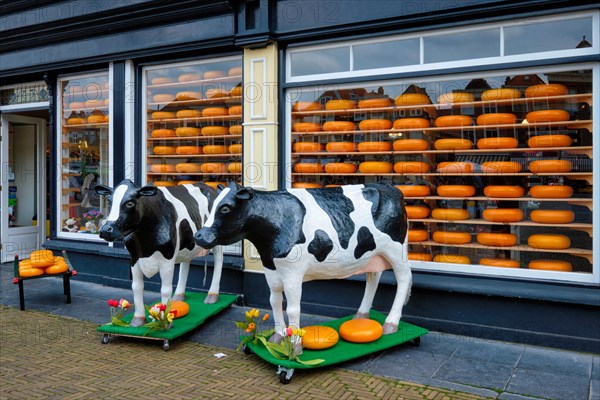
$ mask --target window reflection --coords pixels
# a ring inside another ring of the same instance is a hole
[[[574,49],[580,47],[590,47],[592,39],[592,18],[581,18],[572,20],[560,21],[542,22],[512,26],[504,28],[505,44],[505,55],[511,55],[538,52],[557,50]]]
[[[436,36],[424,37],[424,45],[425,63],[429,63],[470,59],[499,56],[500,54],[500,29],[490,29],[475,31],[440,35]]]
[[[357,45],[353,47],[354,70],[359,70],[392,67],[419,64],[419,39],[415,38],[416,39],[391,41],[379,43],[374,43],[362,45]]]
[[[349,71],[350,67],[350,60],[349,47],[343,47],[341,48],[336,48],[308,51],[291,54],[291,75],[296,76],[329,73]]]

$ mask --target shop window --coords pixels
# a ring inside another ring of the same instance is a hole
[[[491,29],[454,33],[448,33],[440,35],[427,36],[423,38],[424,52],[424,59],[425,63],[429,63],[451,61],[500,56],[500,28],[495,29]]]
[[[360,70],[392,67],[419,64],[419,38],[388,41],[353,46],[353,50],[354,70]]]
[[[59,79],[58,85],[59,89],[58,138],[58,160],[60,164],[60,177],[58,191],[58,236],[96,239],[101,222],[107,214],[106,201],[94,192],[95,184],[109,184],[110,156],[109,74],[106,72],[97,74],[66,77]]]
[[[337,48],[333,48],[299,52],[292,55],[292,76],[307,75],[341,72],[350,70],[350,51],[349,47],[341,47]]]
[[[597,112],[592,112],[594,70],[588,65],[526,70],[397,81],[388,81],[293,88],[287,90],[291,155],[290,187],[323,188],[380,181],[391,183],[404,193],[410,223],[409,238],[409,256],[415,268],[464,273],[592,282],[599,279],[592,262],[593,147],[592,122]]]

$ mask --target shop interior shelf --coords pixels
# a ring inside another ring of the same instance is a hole
[[[166,140],[183,141],[187,140],[190,141],[196,141],[200,140],[205,141],[215,139],[240,139],[243,135],[215,135],[213,136],[184,136],[162,137],[155,137],[157,138],[149,137],[145,140],[150,141],[168,141]]]
[[[169,88],[185,86],[194,86],[206,84],[228,83],[230,82],[241,81],[242,77],[241,75],[236,75],[234,76],[229,76],[220,78],[208,79],[204,79],[191,81],[179,82],[166,83],[166,84],[147,85],[147,88],[150,89]]]
[[[567,253],[577,255],[591,255],[593,250],[575,248],[561,249],[544,249],[534,248],[527,245],[501,246],[494,246],[482,245],[474,241],[466,244],[452,244],[440,243],[433,241],[425,241],[421,242],[412,242],[408,244],[414,245],[435,246],[449,247],[468,248],[478,249],[499,250],[526,251],[531,252],[561,253]]]
[[[434,177],[439,176],[501,176],[505,177],[510,176],[525,176],[529,177],[540,176],[561,176],[591,178],[593,172],[559,172],[537,173],[526,172],[516,173],[492,173],[472,172],[468,173],[462,172],[453,173],[449,172],[439,173],[432,172],[428,173],[419,173],[409,172],[404,174],[400,173],[362,173],[358,172],[354,173],[328,173],[324,172],[316,173],[305,173],[293,172],[291,176],[386,176],[390,177],[399,176],[432,176]]]
[[[108,128],[109,124],[108,122],[103,122],[105,123],[84,124],[80,124],[62,125],[63,128],[71,129],[90,128]]]
[[[146,156],[149,158],[156,158],[163,159],[161,158],[174,159],[179,159],[202,158],[231,158],[233,157],[238,158],[243,155],[239,153],[229,153],[227,154],[201,154],[171,155],[156,155],[150,154]]]
[[[163,123],[176,124],[180,124],[184,122],[201,122],[224,121],[241,121],[242,117],[241,115],[223,115],[225,116],[205,117],[178,118],[168,119],[151,119],[147,120],[148,123],[159,124]]]
[[[64,114],[65,113],[76,112],[86,112],[100,110],[107,110],[108,112],[109,107],[107,106],[99,106],[98,107],[94,107],[74,108],[67,108],[63,109]]]
[[[552,202],[585,203],[590,203],[594,200],[591,198],[545,198],[523,197],[517,197],[513,198],[505,197],[504,198],[498,197],[472,196],[474,197],[453,197],[431,196],[424,196],[410,197],[404,196],[404,199],[408,201],[413,200],[462,200],[485,201],[520,201],[527,202],[532,201],[539,202],[537,201],[544,202],[548,201]]]
[[[500,149],[476,149],[478,148],[459,150],[430,150],[408,151],[397,151],[393,150],[389,151],[365,152],[358,151],[346,152],[330,152],[326,151],[312,152],[292,152],[292,157],[313,156],[350,156],[373,155],[415,155],[415,153],[422,154],[468,154],[491,153],[522,152],[549,152],[566,151],[574,153],[585,152],[590,152],[594,148],[591,146],[570,146],[568,147],[544,147],[536,148],[524,147]]]
[[[161,172],[153,173],[155,172],[145,172],[149,176],[241,176],[241,173],[228,173],[230,172],[225,173],[219,172],[220,173],[210,172],[206,173],[200,172],[195,173],[193,172],[180,173],[176,172],[172,172],[167,173]]]
[[[557,228],[555,227],[578,228],[587,229],[592,227],[592,223],[577,223],[555,224],[543,224],[530,221],[508,222],[496,222],[479,219],[455,220],[445,220],[430,218],[424,218],[422,219],[409,219],[409,222],[437,223],[446,224],[463,224],[486,225],[522,226],[550,227]]]
[[[164,106],[162,109],[173,107],[190,106],[194,106],[209,105],[226,103],[227,104],[236,104],[241,105],[242,97],[240,96],[227,96],[223,97],[206,99],[186,100],[176,100],[168,102],[151,102],[146,105],[151,106],[157,106],[155,107]],[[156,110],[148,110],[151,111],[158,111]]]

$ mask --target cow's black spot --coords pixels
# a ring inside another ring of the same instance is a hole
[[[192,221],[195,225],[196,229],[200,229],[203,225],[202,217],[199,212],[198,202],[196,200],[189,192],[186,188],[180,185],[167,187],[167,190],[177,199],[181,201],[184,205]]]
[[[333,249],[333,243],[328,234],[324,231],[319,229],[315,232],[315,236],[313,240],[309,243],[308,248],[308,252],[314,255],[317,261],[320,262],[324,261]]]
[[[363,197],[367,200],[372,203],[371,210],[375,226],[382,232],[388,234],[392,240],[400,243],[404,242],[407,232],[407,221],[404,200],[401,191],[391,185],[382,183],[373,183],[371,184],[366,184],[362,191]]]
[[[179,231],[180,243],[179,250],[187,249],[191,251],[195,248],[194,232],[191,227],[187,219],[185,219],[180,222]]]
[[[357,245],[354,251],[354,256],[357,260],[366,253],[375,249],[376,245],[373,236],[371,232],[368,228],[363,226],[359,230],[357,236]]]
[[[343,194],[342,188],[330,188],[323,190],[312,190],[308,191],[313,197],[319,206],[329,215],[334,228],[337,231],[341,247],[347,249],[350,238],[354,232],[355,226],[354,222],[350,217],[350,213],[354,211],[354,206],[351,200]]]

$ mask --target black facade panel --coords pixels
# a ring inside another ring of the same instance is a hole
[[[112,148],[114,168],[113,169],[113,182],[117,183],[122,181],[125,177],[125,113],[126,93],[125,70],[125,61],[113,62],[113,112],[112,116],[113,132],[113,144]]]

